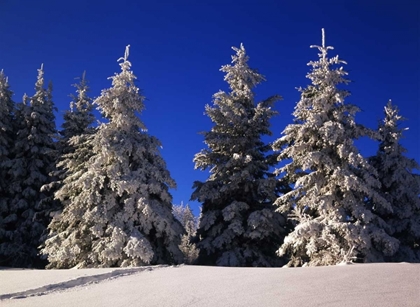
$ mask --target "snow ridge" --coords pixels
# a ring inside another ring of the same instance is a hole
[[[133,268],[117,269],[113,271],[101,274],[86,276],[79,277],[68,281],[50,284],[37,288],[8,294],[0,295],[0,300],[15,299],[22,299],[35,296],[41,296],[50,294],[54,292],[62,291],[77,287],[100,283],[106,281],[118,278],[135,274],[145,271],[152,271],[161,268],[168,267],[168,265],[160,265],[158,266],[139,267]]]

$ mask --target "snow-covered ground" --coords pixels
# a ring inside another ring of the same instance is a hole
[[[394,264],[359,264],[325,267],[285,268],[241,268],[186,266],[157,266],[120,269],[24,270],[0,269],[0,303],[1,307],[18,306],[68,306],[81,307],[110,306],[114,307],[123,306],[288,306],[375,306],[388,307],[420,306],[420,264],[398,263]]]

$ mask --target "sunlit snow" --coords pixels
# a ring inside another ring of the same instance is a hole
[[[358,264],[338,266],[294,268],[243,268],[184,266],[153,266],[136,268],[48,270],[26,270],[4,269],[0,270],[0,303],[1,307],[30,306],[90,307],[101,306],[282,306],[379,306],[383,307],[400,306],[420,306],[420,264],[396,263]]]

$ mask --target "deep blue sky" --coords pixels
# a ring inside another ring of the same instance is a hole
[[[0,0],[0,66],[7,75],[16,100],[20,101],[23,94],[33,95],[37,69],[44,62],[45,78],[54,83],[54,100],[58,110],[56,124],[61,125],[63,111],[69,108],[69,94],[74,93],[73,80],[86,69],[92,97],[97,97],[102,89],[110,87],[111,83],[107,78],[120,70],[116,60],[123,55],[125,46],[131,44],[130,59],[139,86],[147,98],[146,109],[141,116],[151,134],[159,138],[163,144],[162,154],[179,188],[172,191],[175,203],[188,202],[192,192],[191,186],[194,180],[205,180],[208,176],[205,172],[194,171],[193,156],[205,146],[199,132],[211,129],[211,121],[203,115],[205,104],[212,103],[212,95],[221,89],[227,90],[220,67],[231,62],[232,47],[243,43],[250,58],[250,66],[259,70],[268,80],[255,89],[259,100],[278,93],[285,98],[275,106],[280,113],[272,122],[273,140],[279,137],[287,124],[291,122],[293,109],[300,96],[295,87],[307,85],[308,61],[317,59],[317,50],[308,46],[321,43],[321,28],[325,28],[327,45],[336,47],[329,55],[338,55],[349,63],[346,67],[352,82],[348,87],[352,94],[346,102],[355,104],[363,110],[356,117],[358,122],[372,128],[383,118],[383,107],[390,98],[399,107],[402,115],[409,119],[403,124],[409,128],[402,143],[408,150],[408,156],[420,160],[420,1],[413,0],[270,1],[266,0],[224,1],[140,1],[78,0],[68,1],[46,0]],[[364,155],[375,154],[375,142],[365,140],[357,144]],[[198,203],[191,203],[196,211]]]

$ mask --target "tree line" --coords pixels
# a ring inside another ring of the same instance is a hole
[[[131,69],[128,45],[123,57],[118,60],[121,71],[110,78],[113,84],[93,101],[88,95],[88,84],[83,73],[61,129],[56,131],[51,83],[45,86],[43,66],[38,71],[34,97],[24,96],[22,103],[14,103],[6,74],[0,73],[0,266],[62,268],[106,267],[188,263],[228,266],[299,266],[332,265],[344,262],[420,261],[420,176],[416,172],[420,167],[416,161],[407,157],[400,141],[405,129],[400,127],[401,118],[398,108],[389,101],[384,108],[384,118],[374,130],[355,122],[358,106],[344,103],[348,95],[345,62],[337,56],[329,57],[330,46],[325,46],[324,31],[321,46],[310,46],[318,50],[318,59],[310,62],[309,85],[299,89],[300,97],[293,113],[293,122],[286,126],[281,137],[272,143],[263,142],[263,136],[271,135],[270,122],[275,113],[273,106],[282,96],[274,95],[260,102],[255,101],[254,87],[266,79],[258,71],[249,67],[244,45],[233,49],[232,63],[221,67],[230,91],[220,91],[213,95],[213,105],[205,105],[205,112],[213,124],[211,130],[203,133],[206,147],[194,156],[195,168],[210,171],[207,180],[194,182],[191,199],[202,203],[200,217],[196,219],[188,206],[174,206],[169,191],[175,184],[159,151],[160,141],[149,133],[139,116],[144,108],[145,97],[134,83],[136,78]],[[377,140],[379,144],[376,155],[367,158],[361,155],[353,142],[362,136]],[[104,120],[94,127],[93,105],[98,107]]]

